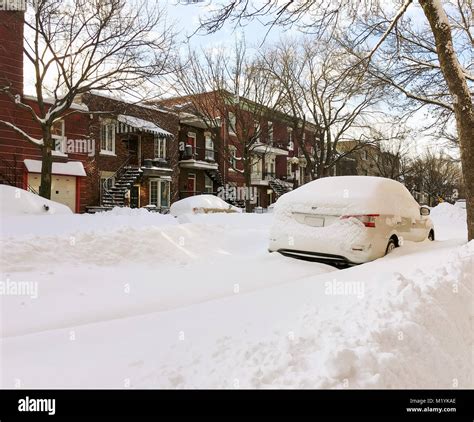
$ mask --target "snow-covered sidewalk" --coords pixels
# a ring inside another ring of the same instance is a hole
[[[409,242],[383,259],[341,271],[325,265],[290,259],[267,252],[268,232],[272,216],[245,214],[200,215],[179,220],[139,210],[98,215],[13,216],[2,218],[2,280],[37,282],[37,297],[1,295],[2,337],[0,363],[2,387],[45,388],[211,387],[242,388],[306,387],[311,388],[472,388],[474,243],[466,244],[463,218],[456,218],[447,206],[432,211],[439,241],[416,244]]]

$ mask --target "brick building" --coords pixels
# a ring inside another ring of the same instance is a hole
[[[179,121],[176,114],[159,107],[132,103],[114,98],[98,93],[89,93],[76,100],[87,107],[90,112],[89,129],[92,137],[96,139],[94,156],[90,158],[88,165],[88,183],[91,195],[88,209],[93,211],[102,208],[127,205],[134,208],[146,206],[162,210],[168,209],[171,203],[178,198],[178,153],[177,138],[179,127]]]
[[[225,95],[208,92],[189,97],[185,96],[164,100],[159,103],[173,110],[178,114],[180,121],[180,158],[179,162],[180,172],[179,182],[180,190],[179,198],[205,193],[224,192],[224,199],[243,206],[242,197],[229,197],[225,195],[234,188],[251,187],[252,206],[268,207],[272,203],[282,194],[304,183],[304,168],[306,163],[297,145],[305,145],[305,140],[315,135],[315,126],[307,124],[305,130],[295,128],[290,116],[270,110],[262,112],[262,106],[253,104],[244,98],[239,99],[239,112],[234,104],[228,103],[223,104]],[[247,157],[251,165],[246,175],[243,157]],[[252,106],[260,111],[252,114]],[[299,143],[295,140],[296,134],[300,136]],[[248,105],[243,112],[243,103]],[[208,107],[204,113],[201,107]]]
[[[52,200],[66,204],[75,212],[84,211],[86,206],[89,202],[89,193],[87,188],[85,166],[88,158],[87,151],[70,153],[62,151],[65,139],[84,139],[88,137],[88,116],[80,113],[76,113],[67,116],[64,120],[56,123],[53,131],[57,146],[57,150],[53,151]],[[4,125],[0,124],[0,183],[7,184],[36,192],[39,190],[42,154],[40,147],[24,139],[21,135]],[[35,98],[24,95],[23,84],[23,47],[24,13],[15,11],[0,11],[0,37],[2,41],[0,45],[0,87],[10,87],[10,91],[20,101],[38,111]],[[19,107],[12,99],[4,93],[0,92],[0,119],[9,122],[34,138],[41,139],[41,128],[29,111]],[[73,107],[79,111],[85,111],[83,106],[78,105]],[[45,100],[46,106],[49,101]]]

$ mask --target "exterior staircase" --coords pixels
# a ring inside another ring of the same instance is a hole
[[[275,193],[277,198],[286,193],[292,190],[292,188],[289,183],[276,178],[273,178],[269,179],[269,185]]]
[[[214,170],[206,170],[206,173],[210,179],[214,182],[220,187],[224,186],[224,181],[221,173],[218,168]]]
[[[136,166],[124,165],[112,177],[115,181],[113,187],[109,188],[107,182],[110,178],[106,180],[103,187],[102,202],[102,208],[111,209],[116,206],[121,207],[125,205],[125,195],[130,189],[141,174],[141,170]]]

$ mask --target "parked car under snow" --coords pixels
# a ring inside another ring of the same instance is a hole
[[[173,203],[170,208],[170,214],[176,217],[183,215],[190,214],[225,212],[230,213],[241,212],[240,208],[231,205],[215,195],[204,194],[202,195],[198,195],[182,199]]]
[[[274,207],[274,221],[271,229],[269,251],[276,251],[288,256],[294,256],[334,264],[352,265],[370,261],[383,256],[395,248],[402,245],[404,240],[415,241],[434,240],[434,226],[429,216],[430,208],[419,205],[406,188],[401,183],[385,178],[362,176],[339,176],[318,179],[280,197]]]

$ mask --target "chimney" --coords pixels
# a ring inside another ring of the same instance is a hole
[[[0,86],[11,85],[11,92],[16,95],[17,94],[23,95],[23,45],[24,23],[24,11],[19,11],[7,10],[0,8]]]

